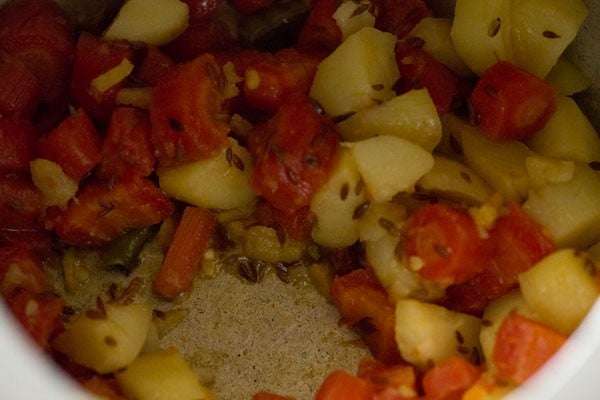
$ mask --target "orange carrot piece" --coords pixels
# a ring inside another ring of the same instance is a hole
[[[423,378],[423,388],[425,392],[427,400],[453,400],[461,399],[464,392],[470,387],[477,382],[483,370],[460,357],[453,357],[445,362],[437,365],[426,372]]]
[[[216,226],[216,219],[214,215],[202,208],[187,206],[184,211],[162,265],[154,281],[154,291],[159,295],[172,300],[189,289],[199,269],[201,260],[207,248],[211,236]]]
[[[522,383],[533,374],[560,348],[567,338],[563,335],[542,324],[513,313],[506,317],[499,329],[493,353],[493,360],[498,369],[498,377],[515,384]]]

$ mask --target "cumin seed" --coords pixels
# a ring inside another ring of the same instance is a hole
[[[348,183],[344,183],[341,188],[340,191],[340,199],[344,201],[345,200],[346,200],[349,194],[349,185]]]
[[[496,97],[498,96],[498,92],[497,91],[494,87],[488,85],[484,87],[484,92],[488,95],[492,97]]]
[[[349,118],[356,113],[352,111],[345,114],[339,115],[332,118],[333,122],[337,124]]]
[[[233,164],[238,170],[243,171],[245,170],[245,165],[243,161],[238,155],[234,153],[232,156],[232,162]]]
[[[600,171],[600,161],[592,161],[588,163],[588,166],[592,169],[596,171]]]
[[[378,223],[386,232],[392,236],[400,236],[401,233],[399,229],[394,222],[386,218],[382,217],[378,219]]]
[[[444,258],[448,258],[451,254],[451,253],[447,247],[437,244],[435,244],[434,247],[434,251],[440,256]]]
[[[357,206],[354,211],[352,217],[352,219],[360,219],[366,212],[369,208],[370,206],[370,202],[366,201]]]
[[[420,37],[416,36],[412,36],[407,39],[408,44],[413,48],[422,48],[425,44],[426,43],[424,39]]]
[[[358,6],[351,15],[350,18],[360,15],[367,11],[369,9],[369,5],[370,4],[366,3]]]
[[[465,343],[464,337],[460,331],[458,330],[455,331],[455,336],[458,343],[459,344],[461,345]]]
[[[169,118],[168,121],[170,128],[175,131],[179,133],[184,132],[185,130],[185,128],[182,122],[177,119],[173,118]]]
[[[500,17],[497,17],[497,18],[491,21],[489,26],[488,29],[488,36],[491,38],[495,37],[499,32],[502,24],[502,21]]]
[[[384,89],[385,88],[384,84],[373,84],[372,87],[372,89],[376,91],[380,91]]]
[[[560,35],[555,32],[548,30],[546,30],[542,33],[543,37],[550,39],[556,39],[561,37]]]
[[[108,346],[115,347],[117,344],[117,342],[115,338],[109,335],[104,338],[104,343],[108,345]]]
[[[362,192],[365,186],[365,183],[361,176],[356,184],[354,192],[356,196],[360,195]]]
[[[466,172],[465,171],[461,171],[460,174],[461,178],[466,182],[470,184],[471,182],[472,184],[472,179],[470,175]]]

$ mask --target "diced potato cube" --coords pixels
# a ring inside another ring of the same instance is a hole
[[[35,186],[39,189],[43,196],[45,204],[49,206],[56,206],[65,207],[70,199],[76,195],[78,188],[78,182],[64,173],[60,165],[47,159],[38,158],[30,162],[30,170],[32,179]]]
[[[423,49],[437,60],[458,74],[464,76],[471,76],[472,72],[464,63],[460,58],[456,51],[451,37],[452,19],[448,18],[425,17],[419,22],[408,35],[410,37],[416,37],[424,40]]]
[[[409,270],[397,256],[397,250],[399,243],[399,237],[394,237],[388,233],[378,239],[365,242],[365,250],[367,262],[392,299],[397,301],[402,299],[411,298],[427,301],[434,300],[440,298],[444,295],[444,290],[432,282],[423,278],[416,272]]]
[[[401,138],[387,135],[389,136],[378,136],[349,144],[352,154],[369,193],[370,198],[377,202],[389,201],[398,192],[412,191],[416,182],[433,167],[434,162],[431,154],[416,144]]]
[[[185,360],[179,351],[174,348],[170,348],[139,356],[135,361],[133,361],[125,371],[119,372],[116,376],[122,390],[127,397],[139,400],[214,400],[215,398],[211,390],[201,385],[197,376]]]
[[[181,34],[189,26],[189,9],[185,2],[178,0],[128,0],[121,8],[118,14],[104,34],[105,38],[111,40],[126,40],[132,42],[140,42],[158,46],[167,44]]]
[[[357,207],[366,201],[365,190],[360,190],[361,178],[353,158],[348,149],[342,148],[339,153],[337,162],[326,183],[313,196],[311,200],[310,209],[316,217],[316,221],[312,231],[313,240],[320,245],[333,248],[350,246],[358,239],[358,220],[353,215]]]
[[[370,27],[365,27],[349,37],[319,64],[310,92],[311,97],[318,101],[329,115],[336,117],[359,111],[387,100],[396,95],[392,87],[399,77],[399,73],[395,58],[394,46],[397,40],[396,36]]]
[[[495,300],[488,305],[485,310],[482,319],[483,321],[480,333],[480,339],[481,347],[486,363],[488,370],[495,371],[495,365],[493,362],[493,351],[496,341],[496,334],[506,316],[513,312],[533,320],[538,319],[534,311],[528,305],[525,301],[520,291],[517,289]]]
[[[575,162],[563,160],[542,156],[535,155],[527,158],[526,161],[526,166],[531,182],[531,186],[535,188],[554,183],[566,182],[572,179],[575,168]]]
[[[455,15],[451,31],[451,36],[457,53],[467,66],[474,72],[479,75],[499,60],[512,61],[510,7],[511,1],[504,0],[456,0]]]
[[[523,209],[545,228],[549,235],[559,247],[570,247],[585,248],[600,239],[600,178],[598,173],[585,164],[576,163],[572,178],[565,182],[550,183],[541,187],[531,189],[527,200],[523,205]]]
[[[427,89],[411,90],[402,95],[393,98],[379,105],[360,111],[343,121],[337,124],[338,131],[344,140],[355,141],[379,135],[397,136],[411,141],[420,145],[428,151],[432,151],[440,141],[442,136],[441,122],[434,104]]]
[[[357,212],[360,215],[355,215],[359,225],[359,239],[362,241],[372,241],[377,240],[386,235],[398,236],[403,231],[407,216],[407,211],[405,206],[392,201],[393,202],[373,203],[364,204],[366,210]]]
[[[521,291],[526,302],[536,313],[542,322],[561,333],[570,334],[581,322],[600,294],[600,290],[597,280],[598,266],[586,253],[572,249],[561,249],[547,256],[519,276]]]
[[[559,94],[569,96],[587,89],[591,86],[592,82],[590,78],[575,64],[567,59],[566,57],[562,56],[554,67],[553,67],[545,78],[545,80],[551,84]]]
[[[421,189],[430,192],[438,194],[442,197],[464,202],[470,205],[479,205],[483,203],[493,194],[492,190],[488,184],[472,170],[461,162],[439,156],[434,156],[434,167],[428,172],[417,182],[417,186]]]
[[[152,307],[148,304],[131,304],[127,305],[113,304],[105,304],[102,310],[93,310],[75,317],[66,330],[55,339],[52,344],[55,349],[67,355],[75,362],[102,374],[116,371],[127,366],[137,357],[144,345],[152,321]]]
[[[557,110],[547,123],[543,129],[532,136],[528,142],[531,149],[541,154],[552,157],[583,162],[600,161],[600,137],[591,123],[572,98],[565,96],[559,96]]]
[[[165,167],[157,169],[160,186],[166,193],[175,198],[200,207],[226,210],[245,206],[254,201],[255,195],[250,184],[250,180],[252,173],[252,162],[249,152],[234,140],[230,138],[230,146],[219,154],[213,157],[173,167]]]
[[[449,310],[441,306],[410,299],[396,301],[396,322],[395,337],[401,354],[404,359],[420,368],[425,368],[432,362],[436,364],[443,362],[454,356],[462,357],[471,361],[482,353],[479,347],[479,337],[481,321],[474,316]]]
[[[466,164],[470,167],[489,184],[495,189],[501,192],[506,199],[516,200],[523,199],[527,194],[530,182],[525,163],[526,158],[534,154],[525,144],[518,141],[511,140],[499,142],[487,138],[476,128],[454,116],[447,114],[443,121],[445,129],[456,132],[460,138]]]
[[[583,0],[519,0],[510,2],[511,31],[514,63],[518,66],[541,78],[545,77],[555,64],[567,46],[575,37],[581,25],[588,15],[588,9]]]
[[[334,13],[333,17],[341,31],[343,40],[365,27],[373,27],[375,23],[375,16],[370,13],[370,1],[344,1],[337,9]]]

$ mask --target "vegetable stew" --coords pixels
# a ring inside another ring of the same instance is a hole
[[[257,400],[498,399],[525,382],[567,342],[600,294],[600,136],[573,96],[590,88],[591,81],[566,53],[590,11],[582,0],[458,0],[454,3],[422,0],[151,0],[99,1],[84,9],[76,1],[10,0],[0,7],[0,293],[9,309],[46,356],[92,394],[114,400],[251,398]]]

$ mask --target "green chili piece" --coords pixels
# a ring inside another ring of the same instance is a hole
[[[129,273],[137,266],[137,258],[145,243],[153,236],[155,231],[154,227],[144,227],[130,230],[118,238],[111,241],[101,254],[99,265],[105,268],[111,268],[115,267],[123,270],[124,272]]]
[[[240,20],[239,31],[240,39],[247,45],[254,48],[265,51],[276,51],[282,48],[291,46],[295,43],[298,37],[300,29],[304,23],[308,15],[310,10],[305,0],[283,0],[275,3],[266,9],[245,16]]]

